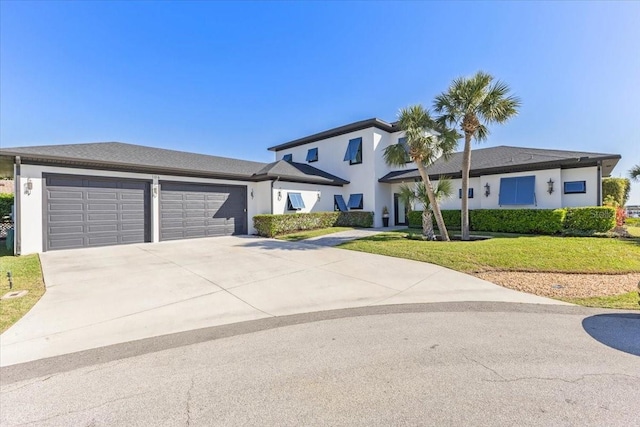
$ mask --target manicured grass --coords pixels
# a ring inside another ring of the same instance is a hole
[[[330,227],[320,229],[299,231],[299,232],[277,236],[276,237],[277,239],[289,241],[298,241],[303,240],[314,237],[330,234],[342,231],[352,230],[355,228],[349,227]]]
[[[636,310],[640,309],[638,292],[634,291],[620,295],[585,298],[562,298],[562,300],[571,303],[588,307],[593,307],[617,309],[625,309]]]
[[[28,295],[18,298],[0,300],[0,333],[5,331],[31,309],[44,293],[45,289],[38,255],[29,255],[17,257],[9,255],[9,253],[3,246],[0,250],[0,297],[10,291],[7,276],[7,271],[11,271],[14,285],[12,291],[28,290]]]
[[[341,248],[416,260],[436,264],[462,272],[507,271],[580,273],[625,273],[640,272],[640,239],[623,239],[515,235],[477,232],[478,235],[491,235],[496,236],[490,240],[467,242],[454,241],[446,243],[410,240],[405,238],[406,230],[382,234],[341,244]]]
[[[630,235],[636,238],[640,238],[640,226],[627,226],[627,230]]]

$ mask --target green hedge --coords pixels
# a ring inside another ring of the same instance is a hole
[[[441,211],[445,225],[448,229],[460,229],[461,225],[461,210],[441,210]],[[409,227],[414,228],[422,228],[422,211],[412,211],[408,213],[408,217]],[[434,226],[437,226],[434,216],[433,221]]]
[[[564,229],[574,230],[600,232],[606,232],[616,226],[616,209],[613,207],[604,206],[601,207],[567,208],[566,220],[564,224]]]
[[[506,232],[529,234],[556,234],[568,230],[590,232],[606,232],[616,226],[616,209],[611,207],[587,207],[588,208],[544,209],[482,209],[470,210],[470,229],[475,231]],[[460,228],[461,219],[459,210],[442,210],[443,218],[447,227],[453,229]],[[409,215],[409,226],[420,228],[422,223],[421,211],[411,211]]]
[[[482,209],[470,211],[470,229],[475,230],[498,232],[504,232],[532,234],[556,234],[562,231],[566,213],[564,209],[547,210],[547,209]]]
[[[14,195],[12,194],[0,193],[0,218],[4,217],[5,216],[10,215],[11,211],[11,207],[13,206],[14,200]]]
[[[602,202],[605,203],[609,202],[609,198],[620,206],[624,206],[628,200],[630,191],[630,180],[627,178],[617,178],[611,177],[602,179]]]
[[[348,212],[328,212],[306,213],[284,214],[270,214],[256,215],[253,217],[254,227],[257,231],[258,235],[266,237],[271,237],[303,230],[323,228],[335,226],[366,227],[373,227],[373,212],[360,212],[350,211]]]

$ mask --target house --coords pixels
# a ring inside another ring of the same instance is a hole
[[[403,143],[403,133],[394,124],[371,118],[268,148],[275,152],[275,161],[269,164],[113,142],[9,148],[0,149],[0,172],[15,178],[15,253],[23,254],[62,249],[253,233],[252,218],[255,214],[310,212],[340,210],[374,211],[374,226],[382,226],[381,213],[385,206],[391,207],[391,224],[406,224],[406,208],[397,197],[400,185],[420,180],[412,162],[401,168],[390,168],[383,160],[384,149],[391,144]],[[620,155],[506,147],[473,150],[469,208],[552,208],[564,206],[599,205],[601,177],[610,175]],[[439,160],[428,170],[432,180],[444,175],[453,177],[455,186],[460,186],[460,154],[456,154],[447,162]],[[459,209],[460,199],[454,198],[444,202],[443,209]]]

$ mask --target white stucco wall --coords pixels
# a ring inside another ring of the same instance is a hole
[[[598,194],[598,187],[600,184],[598,177],[597,167],[590,167],[588,168],[564,169],[561,174],[561,181],[558,186],[557,189],[562,198],[562,203],[564,207],[572,207],[595,206],[599,205]],[[585,181],[586,189],[586,193],[572,194],[564,194],[564,183],[573,181]]]
[[[43,173],[98,176],[105,177],[126,178],[148,180],[151,184],[155,178],[159,181],[172,181],[214,184],[225,184],[243,186],[247,186],[247,203],[248,233],[255,233],[252,218],[259,210],[264,210],[265,206],[270,206],[269,195],[270,182],[257,183],[227,180],[185,177],[139,173],[45,166],[22,164],[18,188],[22,191],[20,199],[21,206],[20,215],[17,222],[21,232],[21,254],[39,253],[43,251]],[[153,196],[153,185],[151,190],[152,241],[159,242],[159,198]],[[28,193],[25,186],[30,179],[33,189]],[[259,199],[255,198],[261,191],[266,195]],[[254,192],[254,199],[250,196],[252,188]]]
[[[277,181],[273,187],[273,214],[287,214],[334,211],[334,195],[343,193],[341,187]],[[287,210],[287,196],[289,192],[294,193],[300,193],[304,202],[305,208],[298,211]]]

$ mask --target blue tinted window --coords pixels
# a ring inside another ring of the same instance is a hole
[[[586,181],[574,181],[570,182],[565,182],[564,185],[564,193],[566,194],[579,193],[586,193]]]
[[[348,205],[349,209],[363,209],[363,194],[351,194],[348,201]]]
[[[348,210],[347,206],[344,199],[341,195],[335,195],[334,198],[334,210],[338,210],[344,212]]]
[[[312,148],[308,150],[308,151],[306,159],[307,162],[313,162],[318,161],[318,148]]]
[[[404,147],[406,153],[405,162],[407,163],[412,162],[412,161],[409,155],[409,148],[406,137],[399,138],[398,143],[398,144]]]
[[[499,205],[531,205],[535,204],[535,176],[523,176],[525,177],[501,178],[500,182]]]
[[[469,188],[468,191],[468,198],[472,198],[474,197],[474,193],[473,188]],[[459,189],[459,199],[463,198],[462,197],[462,189]]]
[[[356,164],[362,163],[362,138],[356,138],[351,140],[350,140],[344,157],[344,161],[349,161],[351,165]]]
[[[283,160],[288,162],[292,162],[292,154],[287,154],[283,156]]]
[[[300,193],[288,193],[287,208],[289,210],[299,210],[305,208],[305,206],[302,197]]]

